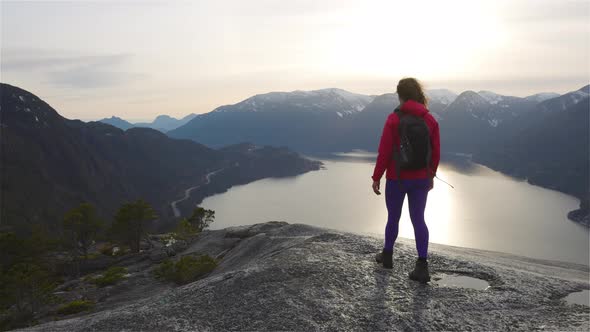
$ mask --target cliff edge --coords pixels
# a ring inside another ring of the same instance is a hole
[[[563,299],[570,293],[590,288],[588,266],[533,259],[501,253],[431,244],[429,260],[433,282],[423,285],[407,279],[407,274],[413,267],[415,256],[414,241],[399,239],[394,252],[394,269],[386,270],[374,262],[374,254],[380,250],[382,243],[380,239],[318,228],[306,225],[271,222],[204,232],[179,255],[207,254],[220,260],[217,268],[207,276],[193,283],[161,291],[142,299],[85,315],[32,327],[28,331],[140,331],[301,330],[481,330],[590,330],[590,307],[568,303]],[[482,289],[444,285],[439,277],[450,275],[478,278],[490,286]]]

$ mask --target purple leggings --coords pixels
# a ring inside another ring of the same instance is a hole
[[[399,225],[403,204],[406,194],[408,195],[410,217],[414,230],[417,251],[420,258],[427,258],[429,235],[428,229],[424,219],[424,215],[430,183],[430,179],[402,179],[401,184],[396,180],[388,179],[386,183],[385,197],[388,213],[388,221],[385,230],[385,237],[384,252],[392,252],[395,241],[398,235]]]

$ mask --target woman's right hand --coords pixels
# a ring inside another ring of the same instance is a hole
[[[380,188],[380,181],[373,181],[372,188],[375,194],[377,195],[381,195]]]

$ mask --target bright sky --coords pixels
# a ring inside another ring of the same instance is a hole
[[[413,76],[422,80],[428,88],[447,88],[459,93],[465,90],[491,90],[502,94],[522,96],[547,91],[563,93],[580,88],[590,82],[590,1],[544,0],[435,0],[429,1],[359,0],[239,0],[169,1],[131,1],[1,2],[1,53],[0,81],[21,87],[38,95],[66,117],[87,120],[115,115],[131,120],[150,120],[160,113],[180,117],[190,113],[204,113],[224,104],[232,104],[258,93],[338,87],[355,92],[373,94],[391,93],[402,76]]]

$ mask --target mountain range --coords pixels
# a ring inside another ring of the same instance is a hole
[[[186,124],[168,132],[171,137],[188,138],[209,146],[217,147],[241,141],[249,141],[260,144],[284,145],[303,152],[341,152],[353,149],[375,151],[385,119],[399,103],[396,93],[373,96],[352,93],[344,90],[334,88],[310,91],[274,92],[254,96],[236,104],[218,107],[211,112],[197,116]],[[466,152],[478,147],[470,140],[464,140],[466,130],[472,130],[480,135],[482,141],[491,139],[500,125],[529,110],[542,101],[553,98],[558,94],[548,93],[538,94],[524,98],[500,95],[489,91],[466,91],[458,95],[447,89],[427,90],[429,109],[438,120],[448,126],[446,144],[442,147],[448,152]]]
[[[284,148],[259,147],[251,144],[241,144],[219,150],[215,150],[192,141],[171,138],[156,130],[148,128],[131,128],[125,131],[101,122],[85,122],[67,119],[38,97],[22,89],[6,84],[0,84],[1,97],[0,108],[1,150],[0,169],[1,185],[0,206],[0,226],[12,226],[18,229],[27,227],[33,224],[59,224],[65,212],[83,202],[94,204],[102,217],[109,220],[120,205],[131,200],[143,199],[153,206],[163,222],[173,220],[171,202],[181,197],[185,189],[203,183],[205,175],[213,171],[221,170],[220,176],[195,194],[180,207],[183,212],[189,212],[192,206],[206,195],[227,190],[232,185],[245,183],[262,178],[294,175],[320,168],[318,163],[302,158],[297,154]]]
[[[527,178],[530,183],[557,190],[588,200],[590,179],[589,175],[590,169],[590,86],[586,86],[578,90],[539,103],[530,111],[523,116],[522,121],[505,126],[502,133],[493,144],[482,146],[474,156],[476,161],[492,168],[517,177]]]
[[[132,123],[121,118],[114,116],[107,118],[101,119],[100,122],[106,123],[121,129],[126,130],[130,128],[137,127],[151,128],[165,133],[170,130],[177,128],[187,123],[198,115],[196,114],[192,113],[180,119],[177,119],[168,115],[160,115],[155,118],[152,122],[144,122]]]
[[[427,90],[428,108],[439,122],[441,130],[441,145],[443,154],[458,153],[472,155],[474,160],[508,174],[527,179],[532,183],[564,192],[584,199],[588,197],[589,150],[588,141],[588,99],[590,95],[590,85],[562,95],[554,93],[539,93],[524,97],[507,96],[488,91],[467,91],[457,94],[445,89]],[[199,115],[184,125],[167,133],[170,137],[190,139],[212,147],[217,147],[241,141],[284,146],[306,153],[344,152],[356,149],[376,151],[385,119],[399,104],[397,94],[392,93],[375,96],[357,94],[338,89],[324,89],[312,91],[276,92],[258,95],[233,105],[222,106],[208,113]]]

